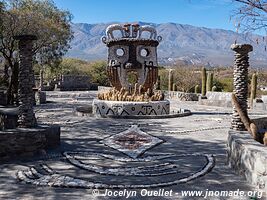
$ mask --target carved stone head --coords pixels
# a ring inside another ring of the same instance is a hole
[[[162,39],[159,35],[158,37],[156,31],[152,26],[140,26],[137,24],[128,24],[122,25],[118,24],[114,24],[107,27],[106,32],[106,36],[102,37],[102,42],[106,44],[108,48],[108,63],[107,70],[112,86],[119,90],[123,87],[130,92],[136,83],[139,87],[141,84],[145,92],[148,88],[152,89],[157,80],[158,73],[157,54],[157,47],[159,43]],[[148,32],[146,34],[146,38],[144,32]]]

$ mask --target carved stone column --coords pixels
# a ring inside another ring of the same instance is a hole
[[[235,44],[231,45],[231,50],[235,51],[234,73],[234,91],[233,91],[237,98],[242,110],[245,115],[247,115],[247,110],[248,104],[247,106],[248,92],[248,76],[249,58],[248,53],[252,51],[253,47],[249,44]],[[233,109],[233,113],[231,125],[232,129],[240,131],[244,131],[245,127],[240,118],[239,115],[236,110],[234,106]]]
[[[20,63],[19,70],[19,91],[18,89],[19,97],[19,105],[20,103],[19,112],[19,117],[18,121],[19,127],[26,127],[28,128],[36,126],[37,124],[33,108],[33,77],[34,77],[32,65],[32,61],[33,51],[32,53],[33,40],[37,40],[37,37],[33,35],[18,35],[20,36],[15,36],[15,39],[19,40],[19,65]]]

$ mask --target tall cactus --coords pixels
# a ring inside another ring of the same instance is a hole
[[[173,83],[172,87],[172,91],[177,91],[177,88],[175,83]]]
[[[206,91],[211,91],[212,90],[213,80],[213,73],[209,72],[207,78]]]
[[[196,85],[194,89],[194,92],[197,93],[195,94],[200,93],[200,89],[199,85]]]
[[[251,87],[251,99],[255,99],[256,95],[257,87],[257,75],[255,72],[252,76]]]
[[[206,74],[206,70],[204,66],[202,69],[202,88],[201,93],[202,91],[202,96],[205,96],[206,94],[206,78],[207,80]]]
[[[255,72],[252,76],[251,87],[250,103],[250,105],[251,109],[253,106],[253,101],[256,97],[257,85],[257,75]]]
[[[169,78],[168,82],[169,80],[168,85],[168,90],[171,91],[172,91],[173,81],[173,72],[172,71],[174,70],[170,69],[169,72]]]
[[[156,89],[159,90],[161,90],[161,82],[160,84],[161,79],[159,75],[157,78],[157,85]]]

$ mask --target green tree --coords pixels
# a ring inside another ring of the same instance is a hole
[[[16,88],[18,83],[18,78],[15,72],[19,70],[16,63],[18,58],[16,54],[17,48],[17,43],[14,39],[15,35],[32,34],[36,35],[38,39],[35,43],[33,50],[33,53],[35,57],[35,61],[40,63],[42,65],[44,64],[49,65],[58,64],[63,56],[69,48],[69,43],[73,36],[72,33],[70,24],[72,16],[68,11],[60,10],[57,8],[52,0],[6,0],[1,2],[6,4],[3,11],[0,16],[2,20],[2,29],[0,37],[0,52],[5,59],[12,71],[11,84],[9,84],[8,93],[10,94],[9,103],[13,103],[12,95],[12,88]],[[13,90],[15,94],[17,91]]]
[[[102,86],[109,86],[110,84],[108,76],[106,70],[107,63],[104,61],[97,61],[93,63],[92,63],[90,68],[88,72],[91,78],[92,82],[97,83]]]

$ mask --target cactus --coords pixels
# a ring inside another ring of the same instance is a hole
[[[172,91],[173,81],[173,74],[171,69],[169,72],[169,78],[168,87],[168,91]]]
[[[215,92],[217,89],[217,87],[215,86],[212,87],[212,92]]]
[[[206,90],[207,91],[211,91],[212,90],[213,78],[213,73],[208,73],[207,79]]]
[[[202,91],[202,96],[205,96],[206,94],[206,70],[203,66],[202,71],[202,88],[201,93]]]
[[[266,131],[263,137],[263,143],[266,147],[267,145],[267,131]]]
[[[177,88],[175,83],[173,83],[172,87],[172,91],[177,91]]]
[[[141,95],[143,90],[143,86],[141,84],[139,87],[139,95]]]
[[[196,94],[199,93],[200,93],[200,89],[199,85],[196,85],[194,91]]]
[[[158,76],[157,81],[157,85],[156,89],[159,90],[161,90],[160,77],[161,76]]]
[[[257,84],[257,75],[255,72],[252,76],[251,87],[251,94],[250,98],[251,102],[251,108],[253,103],[253,98],[254,100],[256,96]]]

